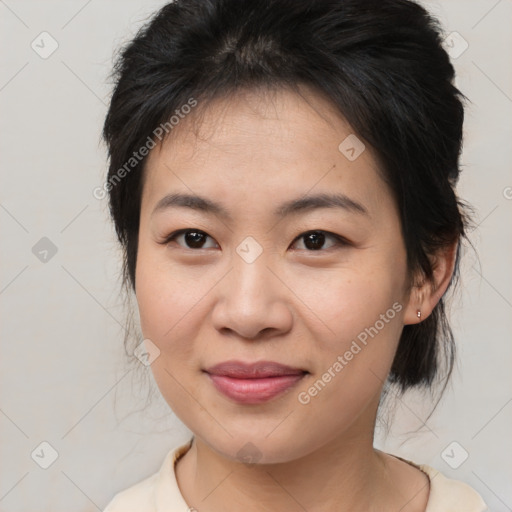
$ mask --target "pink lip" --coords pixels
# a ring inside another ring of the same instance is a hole
[[[287,390],[305,376],[306,371],[277,363],[268,361],[262,361],[254,363],[245,363],[238,361],[228,361],[214,366],[206,370],[216,389],[228,397],[239,403],[254,404],[266,402]]]

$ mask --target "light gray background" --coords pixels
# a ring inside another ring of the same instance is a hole
[[[114,52],[163,1],[101,0],[8,0],[0,1],[1,66],[0,87],[1,116],[0,159],[2,178],[0,213],[2,236],[0,296],[2,322],[0,428],[1,436],[0,511],[100,511],[115,493],[156,471],[168,449],[189,435],[157,394],[152,406],[142,412],[145,401],[145,390],[126,363],[122,346],[124,317],[118,292],[119,254],[107,216],[107,202],[94,199],[92,189],[102,184],[106,169],[105,150],[99,139],[110,90],[107,80]],[[468,106],[460,194],[476,207],[478,228],[470,234],[481,261],[469,252],[463,268],[461,294],[451,316],[459,346],[459,362],[451,386],[433,416],[424,425],[425,411],[413,397],[399,403],[394,429],[386,441],[379,436],[378,447],[413,460],[434,466],[448,476],[465,481],[481,493],[494,512],[512,511],[511,422],[512,415],[511,340],[512,288],[511,284],[512,134],[511,0],[450,1],[425,3],[442,20],[447,34],[457,30],[470,46],[454,62],[458,75],[457,84],[473,103]],[[45,471],[30,456],[44,440],[58,452],[58,459]],[[41,44],[40,33],[47,30],[60,46],[45,60],[30,47],[33,40],[49,49],[49,40]],[[50,238],[58,252],[44,263],[31,250],[42,237]],[[460,444],[449,454],[459,458],[463,447],[470,455],[458,469],[451,469],[440,454],[454,441]]]

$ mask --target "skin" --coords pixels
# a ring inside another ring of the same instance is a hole
[[[151,367],[161,393],[174,412],[196,436],[192,447],[176,466],[178,484],[187,503],[201,512],[246,510],[424,512],[430,491],[428,477],[416,468],[373,448],[373,435],[380,394],[391,365],[403,326],[426,318],[445,291],[453,271],[454,247],[437,254],[434,282],[411,287],[407,277],[406,254],[397,208],[368,145],[356,161],[349,161],[337,148],[353,130],[326,99],[303,87],[303,95],[283,90],[272,93],[246,91],[210,104],[198,124],[191,124],[192,114],[183,120],[148,157],[143,188],[136,274],[136,292],[143,335],[159,348],[160,354]],[[202,369],[233,358],[245,361],[272,360],[310,372],[288,392],[260,405],[237,404],[218,392]],[[377,321],[396,302],[403,307],[355,357],[307,404],[299,403],[298,394],[307,390],[346,352],[357,335]],[[288,200],[319,193],[341,193],[365,206],[367,215],[339,208],[320,208],[283,218],[273,217],[273,207]],[[232,220],[184,207],[172,207],[152,213],[162,196],[176,192],[200,195],[221,204],[232,214]],[[253,263],[247,263],[235,250],[248,235],[255,239],[263,251]],[[170,233],[186,228],[206,233],[197,246],[189,246],[184,235],[163,244]],[[237,454],[250,441],[261,456],[256,464],[246,465]],[[326,231],[324,244],[316,251],[301,235],[312,230]],[[338,243],[328,232],[346,238],[346,244]]]

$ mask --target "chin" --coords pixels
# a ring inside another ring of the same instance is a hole
[[[279,427],[275,429],[277,422],[271,421],[264,428],[253,427],[246,430],[226,428],[232,436],[224,432],[216,436],[212,436],[211,430],[203,437],[199,431],[195,435],[199,438],[213,450],[223,457],[230,460],[250,464],[271,464],[286,463],[307,455],[316,449],[319,437],[315,435],[315,443],[305,437],[303,432],[299,429],[295,432],[290,431],[290,427],[286,428]]]

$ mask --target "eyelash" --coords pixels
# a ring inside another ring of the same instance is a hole
[[[297,241],[309,234],[324,234],[336,241],[336,244],[326,249],[313,250],[301,249],[311,253],[328,251],[337,247],[341,247],[351,245],[348,240],[341,236],[325,230],[309,230],[296,237],[293,241],[292,246]],[[176,239],[180,235],[190,232],[201,234],[213,239],[213,238],[203,231],[198,229],[189,228],[185,228],[173,232],[166,237],[160,244],[167,245]],[[182,248],[194,251],[202,250],[202,248],[196,249],[188,247],[182,247]]]

